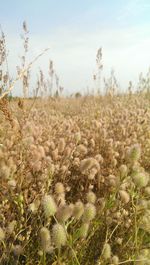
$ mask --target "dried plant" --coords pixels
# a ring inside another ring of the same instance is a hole
[[[96,61],[97,69],[96,74],[93,75],[93,79],[96,85],[96,93],[98,93],[100,95],[102,91],[101,90],[101,81],[102,75],[101,77],[103,68],[102,59],[102,48],[99,48],[96,55]]]
[[[39,75],[34,99],[16,99],[8,100],[7,96],[17,81],[23,78],[24,74],[43,53],[42,53],[21,71],[15,80],[5,88],[0,97],[0,178],[1,182],[0,189],[0,265],[10,264],[12,265],[31,264],[46,265],[50,264],[59,265],[138,264],[148,265],[150,258],[150,125],[149,121],[150,115],[150,98],[142,92],[121,95],[117,95],[117,87],[115,77],[112,71],[111,78],[107,83],[107,93],[103,96],[74,97],[70,98],[60,97],[60,87],[58,79],[56,92],[52,84],[49,91],[47,80],[42,70]],[[50,78],[51,84],[56,81],[52,63],[50,63]],[[98,58],[100,67],[101,57],[100,50]],[[45,98],[45,94],[51,93],[51,97]],[[58,97],[53,97],[58,89]],[[27,31],[25,23],[23,31]]]
[[[8,53],[6,45],[5,35],[3,31],[2,30],[1,25],[0,28],[0,35],[1,33],[0,40],[0,97],[5,90],[6,90],[8,85],[10,85],[11,81],[9,73],[8,58],[7,60],[8,54]]]
[[[111,73],[110,78],[106,79],[105,77],[104,80],[104,90],[106,94],[106,95],[110,95],[112,97],[118,93],[119,91],[119,85],[115,76],[114,70],[112,70]]]

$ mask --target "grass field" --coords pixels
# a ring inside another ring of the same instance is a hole
[[[74,95],[65,97],[52,61],[49,62],[49,76],[47,80],[41,69],[39,73],[36,86],[32,94],[34,96],[29,99],[31,70],[32,66],[47,50],[45,50],[30,62],[27,61],[29,39],[27,25],[23,22],[23,42],[24,52],[21,58],[21,64],[17,68],[17,77],[13,79],[9,75],[8,53],[6,47],[5,35],[1,31],[0,48],[0,265],[115,265],[119,264],[150,265],[150,69],[145,78],[141,73],[137,91],[130,81],[126,93],[122,94],[113,70],[109,79],[104,78],[103,97],[101,91],[103,65],[101,48],[97,51],[96,60],[97,71],[93,78],[95,85],[94,93],[87,93],[84,97],[79,91]],[[23,92],[23,98],[12,97],[15,86],[18,81]]]
[[[150,130],[150,99],[149,94],[128,94],[121,96],[90,96],[75,98],[35,99],[31,100],[19,99],[9,101],[4,97],[0,102],[0,265],[11,265],[21,264],[32,265],[68,265],[145,264],[150,264]]]

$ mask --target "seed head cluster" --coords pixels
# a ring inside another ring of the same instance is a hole
[[[112,91],[104,96],[90,96],[65,98],[57,95],[47,98],[37,97],[35,101],[31,99],[16,99],[0,101],[0,264],[50,264],[86,264],[94,265],[98,263],[103,264],[129,264],[134,260],[134,264],[149,264],[150,256],[149,250],[150,222],[150,100],[149,94],[138,94],[113,95]],[[52,82],[55,76],[52,63],[50,63],[50,76]],[[44,78],[41,72],[38,84],[43,84]]]

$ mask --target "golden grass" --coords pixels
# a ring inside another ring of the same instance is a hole
[[[0,116],[0,175],[1,179],[0,194],[0,228],[0,264],[66,264],[70,265],[81,264],[135,264],[149,264],[150,254],[149,250],[150,244],[150,180],[149,176],[150,168],[150,125],[149,121],[150,113],[150,99],[143,96],[134,95],[130,96],[126,95],[122,97],[90,97],[75,99],[63,99],[47,100],[37,99],[31,110],[32,100],[24,100],[21,109],[19,101],[12,100],[8,106],[11,110],[11,122],[2,110]],[[41,240],[40,231],[44,231]]]
[[[26,55],[28,51],[28,32],[26,23],[23,23],[23,32],[24,54],[16,79],[11,81],[9,74],[5,37],[2,32],[0,47],[0,182],[0,264],[5,265],[89,265],[127,264],[144,265],[150,264],[150,114],[149,73],[145,79],[141,75],[137,94],[132,92],[132,82],[129,83],[128,93],[121,95],[117,95],[118,84],[113,71],[109,80],[104,80],[106,95],[102,97],[100,89],[102,66],[102,48],[98,50],[96,60],[98,71],[94,77],[99,84],[97,96],[88,95],[83,97],[80,93],[76,93],[75,97],[65,98],[61,96],[63,89],[59,84],[59,78],[54,70],[52,60],[49,65],[49,79],[47,84],[41,70],[37,82],[37,87],[34,94],[34,98],[28,99],[29,81],[29,71],[32,65],[43,53],[38,56],[30,63],[26,63]],[[24,98],[10,98],[9,94],[16,82],[21,78]],[[54,78],[56,83],[56,91],[53,92]]]

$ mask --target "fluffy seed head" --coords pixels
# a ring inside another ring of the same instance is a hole
[[[120,197],[122,202],[126,204],[130,201],[130,197],[128,193],[126,191],[122,190],[120,190],[119,193]]]
[[[150,186],[146,187],[144,191],[146,195],[150,196]]]
[[[76,220],[77,218],[77,220],[81,218],[84,212],[84,206],[82,202],[78,201],[79,202],[76,202],[74,206],[73,215],[75,218]]]
[[[42,166],[42,162],[40,161],[36,161],[36,162],[31,164],[33,171],[33,172],[37,172],[41,171]]]
[[[141,172],[134,174],[133,176],[133,180],[136,186],[140,188],[146,187],[148,183],[149,180],[149,176],[145,173],[143,172],[139,173]]]
[[[94,204],[96,200],[96,196],[94,192],[90,191],[87,193],[86,199],[87,197],[87,202],[89,203],[93,203]]]
[[[66,204],[65,195],[66,194],[63,193],[59,194],[56,198],[57,205],[61,206],[60,207],[65,205]]]
[[[141,155],[141,149],[139,144],[134,144],[136,145],[132,145],[128,151],[128,155],[127,153],[129,161],[133,162],[137,162],[139,159]]]
[[[144,215],[142,217],[140,221],[140,229],[141,227],[144,231],[148,231],[146,232],[150,233],[150,210],[146,210]]]
[[[137,209],[141,210],[149,208],[148,207],[148,201],[143,199],[142,199],[140,200],[139,201],[137,207]]]
[[[83,222],[86,222],[87,223],[94,219],[94,218],[96,214],[96,210],[95,206],[91,203],[87,203],[89,204],[86,204],[84,211],[83,218]]]
[[[80,164],[80,169],[83,174],[86,170],[92,169],[94,166],[97,170],[98,172],[99,168],[99,164],[97,160],[93,158],[86,158],[88,159],[83,159]]]
[[[51,244],[51,239],[49,230],[45,227],[41,228],[40,232],[40,236],[42,249],[46,252],[48,252],[49,249]]]
[[[81,136],[80,132],[76,132],[78,133],[75,133],[74,138],[75,136],[75,141],[78,142],[81,140]]]
[[[79,231],[79,236],[82,238],[86,238],[88,234],[89,228],[89,223],[83,223],[80,228]]]
[[[95,143],[94,139],[90,139],[90,143],[91,147],[95,148],[93,147],[95,147]]]
[[[114,265],[118,265],[119,261],[119,260],[118,256],[114,255],[112,258],[112,262]]]
[[[66,243],[67,238],[66,240],[66,234],[64,228],[61,224],[55,224],[52,229],[52,234],[53,242],[57,248],[61,248],[60,247],[65,245]]]
[[[34,213],[33,214],[37,212],[37,209],[35,203],[34,202],[28,205],[30,206],[28,207],[30,212]]]
[[[47,218],[54,215],[56,213],[57,209],[56,203],[55,202],[52,196],[50,195],[45,195],[42,202],[44,213]]]
[[[64,190],[64,185],[60,182],[59,182],[55,184],[55,193],[58,194],[64,193],[65,189]]]
[[[68,145],[65,149],[64,153],[66,157],[69,157],[70,156],[72,151],[70,147]]]
[[[80,168],[81,172],[85,172],[83,171],[87,170],[92,166],[93,162],[91,158],[86,159],[82,160],[80,164]]]
[[[110,244],[106,243],[104,246],[103,255],[102,255],[105,260],[109,259],[111,256],[111,249]]]
[[[56,215],[57,220],[60,222],[65,222],[71,217],[73,210],[70,205],[65,205],[61,207],[60,207],[57,212]]]
[[[88,152],[86,147],[82,144],[80,144],[77,148],[77,152],[79,152],[79,154],[86,155],[87,153]]]
[[[112,187],[116,187],[118,184],[118,178],[114,175],[109,175],[108,182],[108,184]]]
[[[66,143],[65,144],[65,139],[63,138],[61,138],[58,145],[58,152],[61,153],[64,151]]]
[[[56,147],[56,149],[52,151],[52,157],[55,162],[58,158],[58,149]]]
[[[127,176],[128,170],[127,166],[122,164],[119,169],[120,171],[120,175],[121,179]]]
[[[124,238],[118,238],[120,237],[116,238],[116,242],[118,245],[122,245],[123,239]]]
[[[95,157],[95,158],[98,162],[102,164],[104,159],[103,158],[101,154],[97,154]]]
[[[96,174],[97,174],[97,169],[96,168],[92,168],[90,171],[89,176],[88,174],[88,179],[91,180],[93,180],[94,179]]]
[[[45,156],[45,151],[43,147],[44,146],[38,146],[38,151],[40,154],[41,158],[44,158]]]

